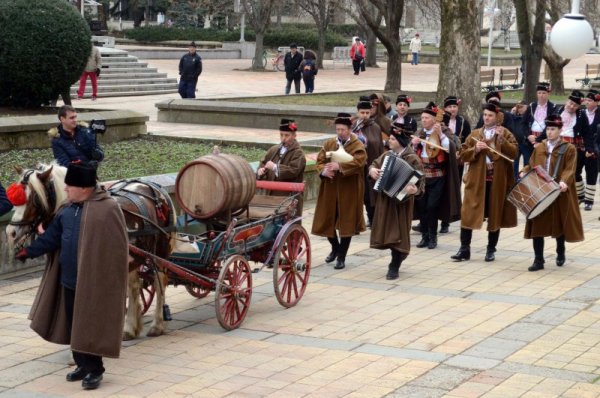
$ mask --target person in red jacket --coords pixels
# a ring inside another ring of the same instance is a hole
[[[354,71],[354,75],[359,75],[361,64],[366,56],[366,52],[365,47],[361,42],[360,38],[356,37],[355,42],[352,46],[350,52],[350,58],[352,59],[352,63]]]

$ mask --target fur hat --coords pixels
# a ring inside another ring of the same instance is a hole
[[[390,135],[394,136],[395,139],[398,140],[403,147],[407,147],[410,141],[410,137],[414,134],[414,130],[412,130],[409,124],[401,123],[395,120],[390,127],[389,131]]]
[[[346,125],[350,127],[352,124],[351,115],[347,113],[338,113],[335,119],[334,124],[339,124]]]
[[[543,91],[550,92],[550,83],[546,82],[539,82],[536,86],[536,91]]]
[[[596,102],[600,101],[600,93],[596,90],[592,90],[594,89],[590,90],[589,91],[586,96],[587,99],[591,99],[592,101]]]
[[[279,129],[280,131],[291,132],[296,132],[297,130],[297,126],[294,120],[290,119],[282,118],[280,122],[280,126]]]
[[[498,98],[499,100],[503,99],[501,97],[501,92],[499,91],[495,91],[495,90],[487,93],[485,97],[485,101],[487,102],[491,99],[489,98]]]
[[[88,164],[84,163],[70,163],[68,166],[67,171],[64,182],[69,186],[85,188],[88,187],[95,187],[97,182],[97,177],[96,168]]]
[[[578,90],[573,90],[571,94],[569,95],[568,99],[578,104],[579,105],[581,105],[583,97],[583,94]]]
[[[453,105],[459,106],[461,104],[461,100],[455,96],[449,96],[444,99],[444,108]]]
[[[368,109],[370,110],[372,106],[372,103],[369,101],[362,101],[362,100],[357,103],[357,109]]]
[[[426,113],[435,117],[437,116],[439,109],[435,103],[431,101],[430,101],[423,110],[422,113]]]
[[[563,123],[562,118],[558,115],[550,115],[546,117],[548,118],[544,121],[547,127],[556,127],[561,128],[563,127]]]
[[[504,121],[504,114],[501,109],[498,102],[494,101],[491,101],[483,105],[483,110],[487,110],[495,113],[496,115],[496,124],[501,126]]]
[[[401,94],[397,96],[396,103],[397,104],[401,102],[402,102],[406,103],[409,108],[412,101],[412,99],[410,96],[403,94]]]

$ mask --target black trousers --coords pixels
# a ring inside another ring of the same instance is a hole
[[[585,157],[585,152],[578,150],[577,153],[576,180],[577,185],[579,185],[578,190],[578,198],[585,201],[585,203],[594,204],[594,199],[598,174],[598,157]],[[581,182],[583,181],[582,172],[585,167],[586,174],[585,187],[581,186]]]
[[[472,240],[472,236],[473,230],[464,228],[461,227],[460,238],[461,244],[461,248],[469,248]],[[488,231],[488,240],[487,251],[495,252],[498,241],[499,240],[500,230],[495,231]]]
[[[544,237],[534,237],[533,240],[533,245],[535,256],[535,260],[542,263],[544,262],[544,257],[543,253],[544,249]],[[556,238],[556,246],[557,244],[556,250],[557,254],[565,255],[565,239],[563,235]]]
[[[78,367],[85,369],[86,373],[103,374],[105,370],[103,366],[103,361],[101,356],[72,351],[75,362]],[[75,290],[63,287],[65,307],[65,309],[70,329],[72,329],[75,295]]]
[[[352,60],[352,64],[354,71],[354,73],[358,75],[360,73],[360,69],[362,60],[358,61],[356,60]]]
[[[424,195],[417,202],[421,226],[422,235],[424,239],[437,238],[438,214],[439,207],[441,203],[441,199],[445,185],[446,177],[426,178],[426,186]]]
[[[337,253],[338,259],[344,261],[346,257],[352,237],[343,237],[338,240],[337,234],[335,237],[329,237],[327,238],[331,245],[332,251],[333,252]]]
[[[408,256],[408,254],[403,252],[398,251],[390,248],[392,260],[390,264],[390,266],[394,267],[399,269],[402,263]]]
[[[373,218],[375,209],[375,203],[371,203],[371,197],[370,193],[372,189],[370,182],[370,178],[368,174],[368,168],[365,167],[365,185],[364,196],[363,198],[368,220],[370,225],[372,225]]]

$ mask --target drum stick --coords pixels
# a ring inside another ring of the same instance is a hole
[[[448,149],[436,144],[430,142],[426,140],[419,137],[414,137],[416,138],[421,142],[433,147],[449,153],[449,151]]]
[[[488,149],[494,153],[500,156],[510,162],[514,162],[514,160],[505,155],[491,147],[488,146],[487,150]],[[478,142],[480,142],[482,141],[472,136],[471,137],[472,139]]]

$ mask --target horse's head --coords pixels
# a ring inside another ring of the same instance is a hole
[[[40,224],[46,224],[50,221],[61,204],[66,197],[64,179],[66,172],[66,168],[53,164],[51,165],[41,165],[35,169],[23,169],[17,168],[20,178],[18,182],[9,187],[15,209],[13,216],[6,230],[9,244],[13,246],[22,245],[26,238],[35,232],[35,228]]]

